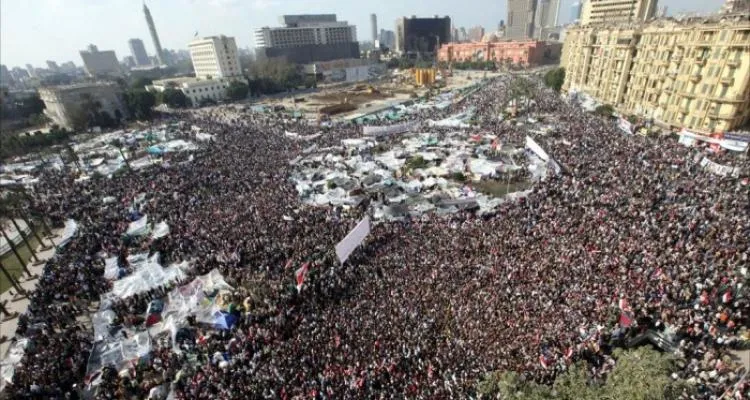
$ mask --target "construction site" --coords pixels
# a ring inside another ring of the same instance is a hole
[[[377,112],[425,95],[432,90],[450,90],[471,85],[482,78],[495,76],[499,73],[487,71],[458,71],[440,70],[433,68],[417,68],[390,72],[374,81],[343,84],[321,85],[313,92],[299,95],[268,99],[257,104],[276,109],[294,110],[298,116],[310,119],[316,118],[320,119],[337,118],[348,119]]]

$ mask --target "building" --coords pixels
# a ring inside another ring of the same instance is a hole
[[[485,29],[481,26],[477,26],[470,28],[468,33],[469,37],[469,41],[476,42],[481,41],[485,34]]]
[[[514,40],[523,39],[528,39],[533,37],[535,31],[534,24],[537,4],[537,0],[507,0],[508,12],[506,33],[506,37]]]
[[[28,71],[29,76],[33,78],[37,77],[35,69],[31,64],[26,64],[25,66],[27,73]]]
[[[60,66],[60,70],[64,73],[69,74],[75,74],[77,69],[76,65],[71,61],[69,61],[64,63]]]
[[[18,67],[14,67],[11,71],[11,75],[15,81],[22,81],[29,78],[30,76],[28,72],[28,70]]]
[[[121,64],[125,66],[126,68],[130,69],[136,67],[137,67],[137,63],[134,57],[132,56],[125,56],[122,60]]]
[[[133,58],[137,66],[142,66],[151,65],[150,60],[145,48],[144,44],[142,40],[137,38],[133,38],[128,41],[129,47]]]
[[[232,81],[232,79],[221,78],[209,79],[186,77],[184,78],[173,78],[153,81],[152,84],[146,87],[147,90],[155,93],[164,91],[168,88],[173,88],[182,91],[191,102],[192,106],[199,106],[209,102],[218,102],[226,98],[226,90]]]
[[[292,63],[303,64],[340,59],[359,58],[360,52],[356,34],[356,27],[344,21],[337,21],[336,14],[324,14],[320,15],[285,15],[281,17],[282,27],[263,27],[255,31],[256,47],[256,55],[258,59],[283,58]]]
[[[367,81],[376,79],[386,72],[386,66],[381,63],[375,62],[365,59],[347,59],[345,60],[337,60],[307,64],[302,66],[302,72],[308,75],[314,75],[316,78],[325,82],[354,82]]]
[[[449,16],[441,17],[436,16],[432,18],[419,18],[413,16],[410,18],[401,18],[397,20],[396,27],[396,51],[402,54],[432,54],[436,53],[442,44],[451,42],[451,20]]]
[[[99,51],[95,45],[91,44],[87,49],[80,52],[84,65],[84,67],[88,75],[93,77],[118,76],[122,74],[118,60],[114,51],[110,50],[104,51]]]
[[[750,0],[725,0],[725,2],[721,9],[720,13],[731,13],[750,12]]]
[[[545,40],[548,39],[550,34],[553,33],[558,25],[560,6],[560,0],[537,0],[537,4],[534,21],[534,38],[541,40]]]
[[[234,37],[220,36],[213,36],[195,40],[188,45],[196,77],[205,79],[216,78],[232,78],[241,77],[242,73],[237,46]]]
[[[7,85],[12,81],[14,80],[9,70],[6,65],[0,65],[0,85]]]
[[[583,4],[581,13],[580,24],[583,25],[600,24],[631,23],[648,20],[654,18],[657,10],[657,0],[588,0]]]
[[[582,5],[581,1],[577,1],[572,4],[570,8],[570,21],[568,22],[575,24],[579,22],[580,20],[582,9]]]
[[[87,113],[86,106],[87,101],[101,105],[99,112],[107,113],[111,118],[116,120],[128,117],[128,110],[125,103],[122,90],[116,83],[108,82],[94,82],[60,86],[52,86],[39,88],[40,99],[45,103],[44,113],[56,124],[71,129],[73,128],[73,121],[79,113]]]
[[[729,17],[720,15],[680,20],[656,20],[649,23],[570,27],[566,34],[561,63],[567,70],[563,90],[585,92],[602,102],[610,104],[623,113],[652,118],[659,124],[670,127],[682,127],[706,133],[728,131],[750,122],[750,15]]]
[[[380,35],[379,39],[381,46],[383,46],[390,49],[393,49],[395,45],[395,31],[381,29],[380,31]]]
[[[438,60],[447,62],[476,61],[493,61],[497,63],[513,64],[527,66],[533,66],[557,63],[560,59],[562,44],[558,43],[538,41],[500,41],[495,38],[490,37],[488,41],[467,43],[450,43],[442,45],[438,54]]]
[[[59,71],[59,67],[56,62],[49,60],[47,60],[46,63],[49,70],[54,73]]]
[[[374,43],[379,41],[378,35],[377,22],[377,17],[374,13],[370,15],[371,25],[371,34],[372,40]]]
[[[164,55],[152,16],[150,12],[144,1],[143,10],[145,17],[149,30],[153,43],[158,63],[158,65],[167,65]],[[145,54],[145,48],[144,51]]]
[[[465,28],[464,27],[460,27],[459,30],[459,41],[462,42],[467,41],[468,39],[468,34]]]

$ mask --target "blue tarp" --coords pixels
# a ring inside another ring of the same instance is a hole
[[[156,155],[161,155],[165,152],[163,148],[158,146],[150,146],[147,151],[148,151],[149,154]]]

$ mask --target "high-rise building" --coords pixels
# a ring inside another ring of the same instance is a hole
[[[725,0],[725,2],[721,9],[721,13],[733,13],[746,12],[750,12],[750,0]]]
[[[30,77],[30,76],[27,70],[19,67],[13,67],[11,71],[11,76],[17,81],[21,81]]]
[[[570,10],[570,23],[578,23],[580,20],[582,9],[582,5],[581,1],[577,1],[572,4]]]
[[[464,27],[460,27],[459,30],[459,37],[460,37],[459,41],[463,42],[468,40],[468,34],[465,28]]]
[[[451,20],[449,16],[441,17],[436,16],[432,18],[419,18],[413,16],[410,18],[401,18],[396,21],[396,50],[402,54],[413,53],[437,53],[440,45],[451,41]]]
[[[117,76],[121,75],[121,72],[119,63],[115,53],[113,50],[99,51],[95,45],[91,44],[87,49],[80,52],[84,65],[84,67],[89,76],[95,77],[106,76]]]
[[[469,41],[473,42],[477,42],[481,41],[485,34],[485,29],[481,26],[476,26],[469,29]]]
[[[558,24],[560,5],[561,4],[560,0],[537,0],[537,5],[535,14],[534,27],[535,31],[534,36],[536,39],[545,40]]]
[[[513,39],[527,39],[532,38],[535,32],[535,17],[537,4],[537,0],[508,0],[508,12],[506,33],[506,37]]]
[[[213,36],[195,40],[189,43],[188,47],[190,52],[194,70],[197,77],[206,79],[211,78],[226,78],[241,77],[242,73],[237,46],[234,37],[220,36]]]
[[[582,8],[580,25],[586,25],[608,23],[606,24],[636,22],[645,21],[654,17],[657,10],[657,0],[589,0],[584,3]]]
[[[143,66],[150,65],[150,61],[143,42],[142,40],[137,38],[133,38],[128,41],[131,53],[136,65]]]
[[[13,81],[11,74],[6,65],[0,65],[0,85],[4,84],[8,84],[12,79]]]
[[[146,20],[154,46],[156,55],[159,65],[165,65],[166,61],[163,52],[153,19],[151,15],[150,11],[144,2],[143,10],[145,15]]]
[[[286,15],[281,17],[282,27],[264,27],[256,30],[255,34],[256,46],[256,54],[259,59],[276,58],[284,58],[290,62],[301,64],[307,64],[319,61],[327,61],[350,58],[359,58],[359,43],[357,42],[356,27],[344,21],[337,21],[336,14],[323,14],[321,15]]]
[[[370,15],[371,29],[371,37],[373,42],[379,41],[378,36],[377,21],[377,17],[374,13]]]
[[[669,127],[682,127],[706,133],[730,131],[750,122],[750,49],[747,45],[750,40],[750,21],[747,16],[731,18],[721,15],[678,20],[656,20],[643,24],[620,24],[601,26],[578,26],[569,28],[566,33],[561,64],[566,69],[564,90],[583,91],[602,102],[610,104],[623,113],[653,118],[656,123]]]
[[[134,57],[135,56],[125,56],[122,61],[122,63],[125,67],[130,68],[132,68],[138,66],[138,65]]]
[[[26,64],[25,66],[28,73],[31,78],[32,76],[32,78],[37,76],[34,67],[30,64]]]
[[[48,69],[52,72],[56,72],[60,69],[59,68],[56,62],[49,60],[46,61],[46,62]]]
[[[379,40],[381,45],[387,47],[385,48],[393,49],[393,48],[395,44],[395,32],[390,30],[381,29],[380,32]]]

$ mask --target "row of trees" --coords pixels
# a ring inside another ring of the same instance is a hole
[[[571,366],[566,372],[558,376],[551,387],[524,380],[521,376],[513,372],[497,372],[488,374],[478,386],[480,398],[491,399],[544,400],[550,399],[571,400],[626,399],[640,399],[669,400],[681,398],[688,398],[694,389],[687,381],[671,379],[670,375],[679,369],[678,359],[645,346],[634,350],[616,349],[614,355],[617,363],[604,382],[599,382],[588,372],[585,362],[580,362]]]
[[[0,159],[5,159],[41,150],[51,146],[67,143],[72,136],[72,132],[53,124],[49,133],[44,134],[40,131],[21,135],[15,134],[9,134],[0,136]]]

